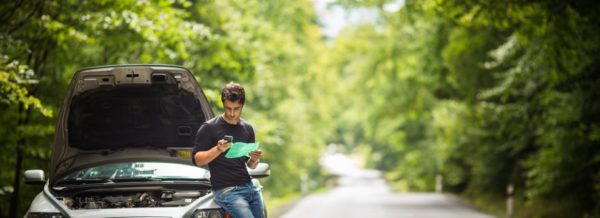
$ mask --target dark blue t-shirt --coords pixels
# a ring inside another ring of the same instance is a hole
[[[233,142],[238,142],[255,143],[255,137],[254,131],[251,125],[242,119],[237,125],[228,124],[220,115],[203,123],[198,130],[195,137],[194,146],[192,153],[192,160],[196,165],[194,157],[198,151],[206,151],[217,145],[218,140],[223,139],[225,135],[229,135],[233,136]],[[211,184],[214,191],[226,187],[246,184],[250,182],[250,178],[246,166],[246,161],[250,158],[246,157],[233,158],[231,159],[224,157],[227,151],[222,153],[216,158],[208,164],[211,176]]]

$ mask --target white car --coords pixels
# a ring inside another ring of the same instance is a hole
[[[29,184],[44,184],[43,191],[35,197],[25,217],[212,217],[230,217],[214,201],[209,180],[210,175],[207,169],[194,166],[191,160],[194,136],[201,123],[215,116],[202,90],[189,70],[179,66],[163,65],[117,65],[81,69],[75,74],[59,113],[52,152],[48,181],[44,177],[43,170],[26,170],[25,181]],[[263,190],[257,178],[270,176],[269,164],[262,163],[249,172],[257,189]]]

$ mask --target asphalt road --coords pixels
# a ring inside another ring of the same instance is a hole
[[[377,217],[428,218],[492,218],[493,216],[481,213],[467,206],[451,195],[431,193],[392,193],[377,171],[361,170],[350,175],[342,177],[339,181],[339,185],[327,193],[310,195],[298,201],[294,206],[281,216],[283,218],[301,218],[309,217],[314,218],[325,217],[329,218],[334,217],[354,218]]]

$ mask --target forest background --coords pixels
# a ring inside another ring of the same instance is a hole
[[[83,67],[112,64],[145,63],[175,64],[189,68],[205,90],[216,112],[220,111],[219,88],[228,81],[239,81],[249,90],[244,116],[256,126],[257,136],[266,154],[262,161],[271,163],[273,175],[264,181],[267,202],[293,198],[301,193],[301,177],[309,176],[311,190],[322,187],[327,176],[319,164],[319,159],[329,143],[341,145],[343,151],[365,156],[367,166],[381,170],[392,187],[398,191],[434,191],[435,176],[443,175],[445,192],[457,194],[485,211],[501,215],[507,184],[515,185],[518,217],[600,217],[600,6],[596,1],[454,0],[406,0],[398,10],[387,10],[388,0],[341,0],[331,3],[348,9],[367,8],[376,12],[375,22],[350,25],[333,38],[321,34],[320,23],[312,1],[243,0],[102,0],[86,1],[64,0],[13,0],[0,2],[0,158],[4,164],[0,173],[0,216],[22,216],[40,187],[23,185],[23,170],[37,168],[47,171],[57,112],[73,73]]]

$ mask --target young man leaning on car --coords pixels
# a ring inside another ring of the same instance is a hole
[[[244,218],[251,217],[260,218],[264,217],[262,199],[252,183],[246,167],[254,169],[259,162],[262,152],[258,150],[251,152],[248,157],[230,158],[225,157],[226,152],[233,143],[224,139],[224,135],[230,135],[237,142],[255,143],[255,134],[252,126],[244,120],[240,118],[245,101],[245,92],[243,87],[237,83],[230,82],[222,90],[221,100],[224,108],[224,113],[203,123],[198,130],[195,137],[195,145],[192,155],[194,163],[199,166],[203,166],[207,165],[211,174],[211,183],[214,194],[214,198],[215,202],[236,218]]]

